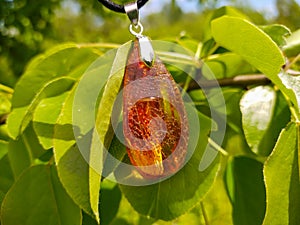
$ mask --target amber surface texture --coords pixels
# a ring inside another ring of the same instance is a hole
[[[125,69],[123,95],[123,130],[127,152],[131,162],[142,176],[146,178],[151,178],[169,176],[177,172],[184,164],[187,151],[189,131],[187,117],[180,91],[175,82],[163,63],[156,57],[153,65],[149,67],[141,60],[138,39],[132,43],[131,49],[128,55],[127,64]]]

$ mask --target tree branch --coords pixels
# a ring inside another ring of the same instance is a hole
[[[265,85],[271,83],[271,82],[265,75],[261,74],[248,74],[246,75],[240,75],[230,78],[225,78],[214,80],[203,80],[198,83],[194,81],[191,82],[189,86],[188,91],[201,88],[202,89],[207,89],[219,87],[231,86],[246,87],[250,85]]]

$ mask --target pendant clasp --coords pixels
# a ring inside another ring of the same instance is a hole
[[[124,5],[124,7],[125,11],[131,22],[135,27],[138,26],[139,22],[139,10],[137,4],[137,2],[132,2],[134,3],[129,3]]]
[[[131,22],[129,29],[131,33],[132,34],[138,39],[140,54],[141,59],[148,67],[152,67],[154,62],[154,57],[155,55],[150,40],[142,34],[143,32],[143,27],[139,20],[139,11],[138,7],[137,2],[132,2],[134,3],[129,3],[123,6],[127,15]]]
[[[131,22],[129,29],[131,33],[132,34],[138,38],[142,37],[143,27],[139,21],[139,11],[138,7],[137,2],[132,2],[134,3],[129,3],[125,5],[124,6],[125,11],[127,15]]]

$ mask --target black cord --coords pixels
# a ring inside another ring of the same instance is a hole
[[[101,3],[107,8],[113,11],[121,13],[125,13],[124,5],[120,5],[113,2],[109,0],[97,0]],[[138,9],[139,9],[149,0],[138,0],[137,3]]]

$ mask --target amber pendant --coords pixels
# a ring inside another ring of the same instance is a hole
[[[162,177],[169,176],[177,172],[184,164],[187,151],[189,131],[187,117],[185,107],[178,87],[163,63],[157,57],[154,59],[146,48],[146,54],[144,48],[152,47],[150,41],[145,37],[140,37],[134,41],[128,55],[127,64],[125,70],[123,96],[123,130],[127,152],[131,162],[143,177],[148,178]]]

